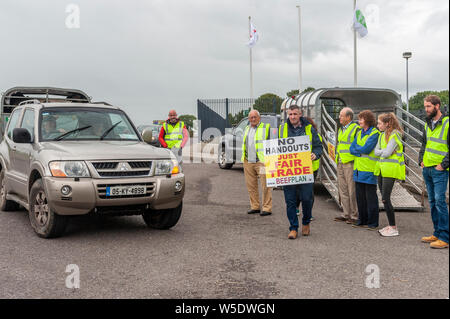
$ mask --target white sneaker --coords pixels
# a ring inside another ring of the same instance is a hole
[[[387,226],[383,228],[378,230],[379,233],[381,234],[385,232],[390,226]]]
[[[383,235],[381,236],[387,237],[391,237],[398,236],[399,234],[398,230],[392,227],[390,227],[388,228],[383,232],[379,234]]]

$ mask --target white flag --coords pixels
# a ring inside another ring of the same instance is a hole
[[[250,28],[250,39],[248,43],[247,44],[251,49],[256,43],[258,41],[259,35],[257,31],[255,26],[251,23]]]
[[[358,32],[358,34],[362,37],[366,36],[368,33],[368,31],[364,15],[360,9],[356,8],[353,19],[353,29]]]

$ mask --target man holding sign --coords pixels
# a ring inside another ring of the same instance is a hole
[[[312,161],[319,159],[322,153],[322,147],[320,139],[317,132],[306,118],[302,117],[302,113],[297,105],[291,105],[288,110],[288,119],[285,124],[281,125],[279,129],[279,138],[276,142],[276,147],[265,148],[266,156],[266,168],[268,185],[275,183],[276,186],[283,186],[287,212],[287,216],[290,223],[290,232],[287,238],[292,239],[297,238],[299,225],[296,208],[299,196],[302,200],[302,209],[303,213],[302,226],[302,235],[307,237],[310,233],[310,227],[313,199],[313,186],[314,182]]]

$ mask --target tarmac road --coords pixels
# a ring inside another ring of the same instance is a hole
[[[50,240],[41,239],[34,235],[25,211],[11,212],[0,212],[0,298],[296,298],[449,298],[449,250],[432,250],[420,241],[421,236],[431,234],[432,225],[428,210],[422,213],[414,212],[397,213],[400,236],[395,238],[383,238],[377,233],[333,221],[338,212],[337,206],[320,186],[317,190],[310,236],[288,241],[288,224],[282,190],[273,192],[273,215],[264,217],[247,214],[248,200],[242,168],[237,166],[230,170],[221,170],[214,164],[184,164],[187,185],[182,218],[175,227],[167,231],[148,229],[140,216],[107,218],[81,217],[73,220],[64,237]],[[70,264],[78,265],[80,272],[80,289],[66,289],[66,267]],[[366,288],[366,280],[370,272],[366,272],[366,266],[374,264],[379,268],[380,288]],[[385,214],[381,212],[380,223],[383,227],[387,222]]]

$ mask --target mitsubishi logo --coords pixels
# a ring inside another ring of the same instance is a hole
[[[128,164],[124,162],[121,162],[119,165],[119,170],[122,171],[128,171],[129,169]]]

